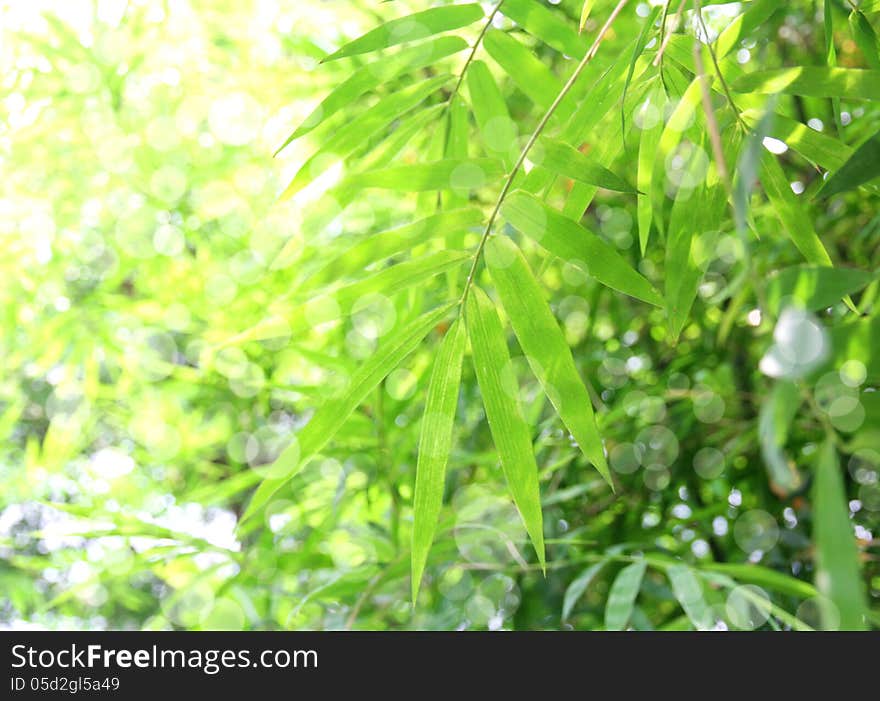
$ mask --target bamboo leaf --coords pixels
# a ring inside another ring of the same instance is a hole
[[[422,315],[401,328],[381,342],[377,351],[356,370],[343,393],[326,401],[315,413],[309,422],[296,436],[296,440],[287,447],[269,469],[269,476],[261,482],[250,501],[241,519],[241,523],[252,517],[266,505],[275,493],[295,475],[313,457],[328,443],[352,413],[378,384],[408,356],[415,350],[429,332],[448,315],[455,303],[449,303]]]
[[[572,220],[560,214],[534,196],[517,190],[507,197],[502,208],[502,213],[511,225],[534,240],[551,253],[582,269],[604,285],[657,306],[663,306],[662,298],[650,283],[626,263],[613,246]]]
[[[503,96],[487,65],[481,61],[473,61],[467,74],[468,86],[473,111],[484,142],[490,152],[503,158],[508,168],[512,167],[516,155],[512,148],[518,135],[517,126],[511,119]]]
[[[415,192],[435,190],[450,190],[464,192],[477,189],[500,179],[505,175],[505,169],[501,160],[490,158],[473,158],[469,159],[445,159],[437,161],[412,165],[397,166],[350,175],[345,181],[346,186],[354,188],[375,188],[397,190],[404,192]]]
[[[342,83],[332,90],[293,132],[276,152],[276,155],[292,142],[308,133],[332,116],[350,105],[361,96],[380,85],[389,81],[406,71],[417,70],[430,65],[443,58],[468,48],[467,43],[460,37],[449,36],[436,39],[429,43],[406,48],[393,56],[364,66],[356,70]]]
[[[547,110],[562,90],[562,83],[534,54],[515,38],[501,31],[495,30],[487,32],[483,41],[486,51],[492,58],[510,77],[519,89],[541,109]],[[571,115],[572,107],[570,102],[564,100],[557,109],[556,116],[565,122]]]
[[[574,148],[565,143],[544,136],[539,142],[544,155],[536,163],[558,174],[589,185],[593,185],[613,191],[631,194],[635,194],[637,190],[618,175],[601,165],[595,162]]]
[[[594,0],[584,0],[580,16],[579,23],[579,33],[582,33],[585,27],[591,13],[594,4]]]
[[[646,569],[646,562],[638,561],[627,566],[620,571],[613,582],[609,593],[605,611],[605,629],[619,631],[625,629],[632,615],[634,606]]]
[[[561,618],[563,621],[567,620],[572,610],[596,576],[608,562],[608,560],[603,560],[585,569],[577,578],[572,581],[566,589],[563,599],[563,604]]]
[[[854,9],[849,16],[849,23],[854,40],[862,53],[868,66],[873,69],[880,69],[880,47],[876,33],[864,13],[857,9]]]
[[[789,236],[808,262],[831,267],[832,262],[824,246],[816,233],[810,218],[789,185],[781,166],[772,154],[765,153],[761,163],[760,180],[773,209]]]
[[[681,565],[675,565],[666,570],[674,595],[696,630],[705,630],[711,627],[713,620],[713,615],[706,601],[700,580],[689,567]]]
[[[486,260],[503,305],[526,357],[549,399],[585,455],[608,483],[613,486],[589,395],[578,373],[569,347],[556,320],[544,300],[542,292],[519,248],[507,238],[495,237],[488,242],[486,249]]]
[[[376,51],[406,42],[422,40],[432,35],[461,28],[479,20],[485,16],[479,3],[466,4],[435,7],[387,22],[345,45],[325,58],[325,62]]]
[[[643,118],[654,117],[654,124],[645,124],[641,132],[638,157],[637,186],[639,192],[637,200],[637,212],[640,248],[643,257],[650,237],[653,209],[650,193],[656,156],[664,126],[663,116],[666,105],[666,98],[662,86],[656,86],[642,105]]]
[[[785,452],[791,424],[799,409],[802,401],[798,387],[792,382],[783,380],[776,383],[767,399],[762,403],[758,421],[758,434],[761,451],[772,487],[775,493],[789,495],[799,490],[803,485],[803,479],[794,462]]]
[[[503,6],[503,13],[522,27],[531,35],[563,54],[580,59],[586,53],[586,46],[579,36],[561,16],[535,0],[505,0]]]
[[[734,81],[731,87],[735,92],[771,94],[781,93],[820,98],[842,98],[856,100],[880,100],[880,70],[872,70],[834,67],[803,66],[799,67],[763,70],[747,74]]]
[[[291,197],[304,188],[329,167],[332,162],[348,157],[373,136],[385,128],[393,121],[402,115],[423,103],[425,99],[450,79],[450,75],[435,77],[411,86],[388,96],[341,128],[314,154],[302,165],[279,199],[283,201]]]
[[[828,178],[816,196],[821,197],[827,197],[854,189],[880,176],[880,131],[863,142],[842,166]]]
[[[776,112],[773,116],[768,135],[783,142],[786,146],[790,147],[812,162],[828,169],[835,169],[840,167],[853,152],[852,148],[835,138],[817,131],[791,118]],[[742,114],[743,119],[752,129],[757,129],[761,119],[761,113],[756,110],[745,110]]]
[[[816,545],[816,588],[836,606],[838,615],[841,630],[866,630],[865,616],[867,608],[861,579],[858,550],[847,504],[847,498],[835,448],[831,440],[825,440],[819,451],[813,495],[814,505],[814,537]]]
[[[439,348],[429,384],[419,443],[415,489],[413,499],[413,511],[414,517],[411,558],[412,584],[412,601],[417,601],[420,582],[430,548],[433,541],[443,496],[446,468],[450,451],[466,338],[464,324],[457,320],[450,328]]]
[[[545,567],[545,557],[538,471],[529,430],[517,399],[505,388],[501,373],[510,361],[505,336],[493,303],[481,289],[473,287],[468,297],[466,307],[466,319],[476,374],[492,436],[499,453],[504,474],[515,503],[536,551],[541,567]]]
[[[810,311],[816,311],[832,306],[848,295],[856,292],[878,278],[875,273],[849,268],[801,265],[789,267],[778,271],[768,279],[766,290],[766,299],[769,311],[777,315],[784,302],[794,303]]]

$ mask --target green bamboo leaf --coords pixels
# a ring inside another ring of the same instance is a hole
[[[613,191],[631,194],[636,194],[637,190],[622,178],[569,145],[560,141],[547,137],[543,137],[536,152],[536,163],[558,174],[589,185],[593,185]]]
[[[285,449],[269,469],[268,474],[256,490],[241,519],[242,523],[255,515],[267,504],[274,494],[298,472],[326,445],[354,411],[377,385],[408,356],[413,352],[432,329],[445,318],[454,306],[454,301],[424,314],[402,327],[382,341],[375,353],[364,361],[353,374],[343,393],[330,399],[320,406],[306,426],[298,433],[294,442]]]
[[[824,246],[815,231],[812,220],[791,188],[781,166],[774,155],[765,153],[761,163],[760,176],[761,183],[773,209],[789,236],[808,262],[820,265],[831,266],[832,262]]]
[[[734,218],[737,229],[742,235],[749,229],[751,194],[757,181],[761,158],[764,152],[763,142],[772,128],[774,117],[773,108],[775,101],[775,96],[769,99],[766,111],[758,121],[754,130],[746,138],[746,143],[741,153],[737,163],[733,193]]]
[[[809,265],[787,267],[772,275],[768,280],[765,294],[768,310],[777,315],[784,302],[792,303],[811,311],[816,311],[832,306],[848,295],[856,292],[877,279],[877,274],[857,269]]]
[[[468,159],[445,159],[437,161],[412,165],[397,166],[350,175],[345,181],[346,186],[354,188],[371,188],[390,189],[405,192],[415,192],[435,190],[450,190],[464,192],[477,189],[501,179],[505,174],[505,168],[502,160],[490,158],[472,158]]]
[[[353,72],[346,80],[331,91],[311,112],[275,153],[276,155],[292,142],[308,133],[332,116],[347,107],[364,94],[408,71],[413,71],[435,64],[438,60],[468,48],[467,42],[459,37],[449,36],[439,38],[429,43],[406,48],[395,55],[362,67]]]
[[[562,83],[534,53],[513,37],[499,30],[490,30],[485,36],[483,42],[486,51],[492,58],[510,77],[516,86],[540,108],[547,111],[563,88]],[[556,110],[556,116],[564,122],[572,115],[572,106],[570,101],[564,100]]]
[[[814,506],[814,538],[816,549],[816,588],[834,604],[839,614],[839,624],[841,630],[865,630],[867,609],[863,584],[860,572],[859,555],[852,523],[850,519],[847,498],[835,448],[831,440],[825,440],[819,451],[813,494]]]
[[[880,131],[861,144],[844,164],[826,180],[822,187],[817,193],[816,197],[827,197],[854,189],[880,176]]]
[[[481,61],[473,61],[467,73],[468,86],[472,107],[477,124],[483,137],[483,141],[490,153],[503,158],[508,168],[512,167],[516,156],[512,147],[518,135],[517,125],[511,118],[504,98],[487,65]]]
[[[665,92],[661,86],[655,86],[641,107],[643,118],[653,117],[653,124],[646,123],[641,131],[638,157],[637,186],[639,193],[637,199],[637,212],[640,248],[643,257],[650,237],[653,209],[650,193],[656,156],[664,126],[663,116],[667,102]]]
[[[812,162],[827,169],[836,169],[843,165],[852,153],[852,148],[835,138],[817,131],[791,118],[776,112],[773,117],[768,135],[784,143]],[[743,119],[750,128],[757,129],[760,122],[762,113],[757,110],[744,110],[742,114]]]
[[[572,29],[570,24],[559,15],[535,0],[505,0],[503,6],[504,14],[526,30],[529,34],[563,54],[580,59],[586,52],[586,47],[580,36]]]
[[[636,599],[646,570],[646,562],[638,561],[627,566],[620,571],[611,586],[605,610],[605,629],[611,631],[619,631],[625,629],[632,615]]]
[[[802,400],[798,387],[792,382],[783,380],[776,383],[771,392],[761,405],[758,422],[758,435],[761,451],[774,493],[789,495],[799,490],[803,485],[803,479],[794,461],[786,454],[785,449],[792,421],[798,413]]]
[[[717,58],[721,59],[740,45],[740,41],[765,22],[770,16],[783,7],[777,0],[755,0],[722,31],[715,43],[715,50]]]
[[[452,434],[461,375],[462,363],[466,340],[464,325],[457,319],[449,329],[440,346],[430,379],[420,435],[413,506],[414,518],[411,555],[412,597],[414,603],[417,599],[420,582],[430,548],[433,541],[443,496],[446,468],[451,446]]]
[[[864,13],[857,9],[852,11],[849,17],[849,23],[854,40],[862,53],[868,66],[873,69],[880,69],[880,47],[876,33]]]
[[[638,37],[631,54],[626,76],[623,87],[623,91],[620,104],[621,126],[621,132],[622,138],[625,142],[627,131],[626,125],[627,101],[628,90],[635,73],[637,64],[645,49],[648,42],[648,38],[650,33],[654,27],[661,9],[658,4],[645,19]]]
[[[706,563],[700,568],[710,572],[732,577],[739,582],[754,584],[772,591],[802,599],[812,598],[818,595],[817,590],[809,583],[787,574],[757,564],[725,563]]]
[[[447,210],[390,230],[365,236],[338,254],[329,256],[313,274],[313,278],[318,279],[316,273],[331,267],[334,278],[341,279],[351,274],[358,273],[380,261],[410,250],[415,246],[433,240],[444,240],[460,235],[480,225],[483,220],[483,213],[477,208],[460,208]]]
[[[566,589],[563,599],[563,604],[561,617],[562,621],[566,621],[574,607],[585,592],[591,583],[607,563],[608,559],[604,559],[599,562],[585,569],[577,578],[572,581]]]
[[[473,23],[484,17],[483,8],[477,3],[436,7],[389,21],[345,45],[325,58],[324,62],[376,51],[406,42],[419,41],[433,35],[463,27]]]
[[[348,157],[373,136],[384,129],[397,118],[422,104],[429,96],[450,79],[452,75],[442,75],[423,81],[385,97],[367,111],[352,120],[335,132],[325,144],[302,165],[279,199],[283,201],[291,197],[308,185],[334,162]]]
[[[466,319],[477,379],[492,436],[499,453],[504,474],[515,503],[536,551],[541,567],[545,567],[545,554],[538,474],[529,428],[524,419],[519,402],[504,385],[502,371],[510,361],[505,335],[493,303],[481,289],[473,286],[466,302]]]
[[[701,581],[689,567],[682,565],[675,565],[667,569],[666,573],[672,587],[673,593],[690,621],[696,630],[705,630],[711,627],[713,620],[713,616],[705,598]]]
[[[657,306],[662,306],[663,302],[661,296],[647,280],[627,264],[612,245],[550,207],[533,195],[516,190],[507,197],[502,207],[502,213],[512,226],[534,240],[551,253],[582,269],[601,283],[618,291]]]
[[[880,71],[873,70],[831,67],[803,66],[799,67],[762,70],[747,74],[734,81],[731,87],[735,92],[771,94],[781,93],[820,98],[842,98],[856,100],[880,100]]]
[[[570,349],[556,320],[543,298],[543,294],[519,248],[509,238],[495,237],[488,242],[486,248],[486,261],[500,298],[522,348],[532,369],[559,415],[586,456],[613,489],[613,484],[606,460],[603,446],[588,393],[579,375]]]
[[[582,33],[585,27],[591,13],[594,4],[594,0],[584,0],[580,16],[579,23],[579,33]]]
[[[224,346],[233,345],[256,340],[263,340],[285,336],[296,338],[317,326],[332,322],[350,314],[355,304],[369,295],[391,295],[415,286],[439,274],[457,267],[472,256],[467,252],[443,250],[393,265],[358,281],[316,294],[305,301],[291,305],[289,298],[285,297],[271,304],[269,315],[259,323],[242,333],[225,341]]]

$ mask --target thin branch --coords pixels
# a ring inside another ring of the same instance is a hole
[[[740,111],[733,99],[730,89],[721,71],[717,56],[709,40],[709,36],[708,29],[704,22],[702,14],[702,8],[700,0],[695,0],[696,13],[699,24],[706,39],[706,44],[716,73],[725,95],[734,112],[737,120],[740,125],[746,132],[750,130],[741,117]]]
[[[693,49],[697,77],[700,83],[702,103],[719,176],[728,191],[732,193],[729,171],[725,159],[720,131],[712,103],[712,97],[708,81],[705,72],[702,56],[702,43],[695,38]]]
[[[662,79],[662,61],[667,46],[673,33],[666,33],[665,28],[668,12],[669,2],[667,4],[663,19],[663,24],[661,28],[662,36],[662,41],[654,60],[653,66],[660,66]],[[682,0],[675,15],[675,23],[677,27],[680,23],[686,0]]]
[[[506,196],[510,190],[514,180],[525,161],[530,151],[560,104],[573,87],[581,73],[598,52],[602,42],[614,21],[627,3],[627,0],[620,0],[599,32],[592,46],[576,68],[540,121],[522,150],[516,162],[507,177],[503,187],[497,199],[485,229],[479,243],[468,275],[460,302],[462,308],[466,301],[475,276],[481,256],[495,221]]]

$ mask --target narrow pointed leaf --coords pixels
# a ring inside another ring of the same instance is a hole
[[[551,253],[584,270],[602,284],[657,306],[662,306],[663,302],[659,294],[647,280],[625,262],[613,246],[567,217],[563,216],[534,196],[518,190],[508,196],[502,208],[502,213],[511,225],[534,240]]]
[[[307,134],[327,119],[350,105],[361,96],[406,71],[413,71],[433,64],[440,59],[463,50],[467,48],[467,42],[459,37],[450,36],[439,38],[429,43],[407,48],[392,57],[375,62],[359,68],[342,83],[332,90],[304,120],[275,153],[277,154],[293,141]]]
[[[456,303],[449,303],[418,317],[384,339],[375,353],[364,361],[354,374],[343,393],[326,401],[315,413],[309,422],[296,436],[296,440],[285,449],[269,469],[269,475],[258,487],[246,509],[241,521],[245,521],[261,510],[278,490],[285,484],[313,457],[325,446],[372,390],[409,355],[414,351],[431,330],[446,317]]]
[[[489,158],[474,158],[470,159],[445,159],[433,162],[391,167],[384,169],[355,174],[346,179],[347,186],[354,188],[373,188],[399,190],[405,192],[416,192],[436,190],[451,190],[465,192],[489,185],[501,179],[505,174],[505,169],[501,160]]]
[[[880,176],[880,131],[861,144],[844,164],[828,178],[818,193],[816,197],[827,197],[854,189]]]
[[[803,485],[803,479],[795,463],[785,450],[792,422],[799,410],[802,400],[797,386],[792,382],[783,380],[776,383],[770,394],[763,402],[759,413],[758,426],[758,437],[762,455],[771,485],[775,493],[787,496],[799,490]]]
[[[853,10],[849,17],[849,23],[854,40],[862,53],[868,66],[873,69],[880,69],[880,47],[876,33],[864,13],[858,10]]]
[[[332,54],[326,57],[324,62],[371,52],[406,42],[422,40],[432,35],[461,28],[470,24],[484,17],[482,7],[477,3],[436,7],[389,21],[345,45]]]
[[[503,13],[522,27],[531,35],[547,44],[561,53],[576,58],[582,58],[587,50],[585,43],[562,16],[537,0],[505,0],[502,7]]]
[[[625,629],[632,615],[636,598],[638,594],[646,568],[646,564],[643,560],[631,564],[622,569],[617,575],[610,589],[605,610],[605,629],[611,631],[619,631]]]
[[[587,568],[575,579],[569,585],[564,593],[561,620],[566,621],[574,607],[586,591],[590,584],[608,562],[607,560],[603,560]]]
[[[673,593],[696,630],[706,630],[712,625],[713,615],[706,601],[700,579],[695,574],[691,568],[681,565],[676,565],[667,569],[666,573],[672,587]]]
[[[760,174],[760,181],[775,213],[789,236],[808,262],[830,266],[832,262],[824,246],[815,231],[812,220],[805,210],[801,202],[792,190],[776,157],[769,153],[765,153],[762,160]]]
[[[584,0],[580,16],[579,23],[579,32],[582,33],[590,16],[594,4],[594,0]]]
[[[736,80],[731,87],[735,92],[771,94],[781,93],[820,98],[839,98],[857,100],[880,100],[880,70],[872,70],[832,67],[802,66],[800,67],[763,70],[747,74]]]
[[[430,380],[421,428],[413,506],[414,517],[411,558],[412,584],[412,601],[416,602],[422,575],[434,535],[442,503],[446,470],[450,449],[466,339],[464,324],[459,319],[451,326],[439,348]]]
[[[664,124],[662,117],[666,106],[666,97],[662,86],[657,86],[649,95],[643,106],[643,117],[647,119],[649,115],[648,110],[653,110],[654,124],[645,124],[641,132],[638,157],[637,186],[639,193],[637,199],[637,213],[640,248],[642,255],[645,254],[650,236],[653,216],[653,209],[650,194],[655,160]]]
[[[866,605],[864,587],[861,577],[858,550],[852,522],[850,521],[847,497],[835,447],[830,440],[825,440],[819,451],[813,495],[814,505],[814,539],[816,547],[816,586],[835,606],[839,615],[839,624],[841,630],[865,630]]]
[[[543,293],[518,247],[507,238],[495,237],[488,242],[486,249],[486,261],[500,298],[526,357],[549,399],[585,455],[609,484],[613,486],[589,395],[579,375],[570,349],[556,320],[543,298]]]
[[[614,191],[631,194],[636,194],[636,189],[622,178],[566,143],[553,139],[544,137],[540,142],[543,152],[539,165],[559,174],[589,185],[593,185]]]
[[[817,311],[831,306],[841,301],[846,295],[854,293],[866,286],[877,278],[876,273],[850,268],[802,265],[789,267],[779,271],[768,279],[765,296],[768,308],[774,315],[779,312],[783,302],[793,303],[811,311]]]
[[[782,142],[812,162],[827,169],[839,169],[853,153],[853,149],[836,138],[815,130],[791,118],[776,112],[768,135]],[[752,128],[757,128],[761,118],[761,112],[754,110],[744,110],[742,114],[743,120]]]
[[[493,303],[481,289],[474,287],[469,294],[466,307],[466,320],[476,374],[491,433],[500,457],[502,466],[509,489],[535,549],[542,568],[545,564],[545,554],[538,474],[529,427],[525,422],[519,402],[505,386],[502,371],[510,361],[505,335]]]

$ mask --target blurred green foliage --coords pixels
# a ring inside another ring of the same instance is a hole
[[[361,55],[319,65],[322,57],[389,18],[425,8],[422,3],[247,1],[17,3],[1,4],[0,263],[0,625],[16,628],[362,629],[755,628],[851,627],[861,614],[833,604],[816,575],[817,511],[829,520],[830,550],[856,543],[852,559],[820,565],[864,588],[869,623],[880,619],[880,419],[877,297],[880,232],[876,183],[809,203],[808,218],[836,267],[865,275],[833,279],[805,262],[780,204],[747,190],[744,237],[726,211],[713,246],[704,252],[695,303],[676,340],[667,312],[603,287],[579,267],[521,241],[590,393],[616,487],[615,493],[576,448],[516,344],[502,374],[532,430],[541,488],[548,571],[542,574],[500,468],[471,362],[464,363],[442,512],[416,606],[409,599],[415,468],[426,390],[446,321],[374,390],[330,442],[251,519],[240,521],[250,496],[319,405],[345,389],[387,332],[460,293],[464,272],[455,268],[409,288],[357,293],[341,323],[331,295],[302,306],[298,323],[289,317],[291,307],[375,272],[373,235],[431,214],[439,203],[491,208],[500,186],[495,180],[446,194],[361,190],[342,175],[437,160],[449,146],[446,102],[468,51],[386,81],[280,152],[272,154],[330,90],[374,58]],[[776,130],[793,120],[832,140],[804,150],[786,148],[779,162],[795,199],[879,129],[877,102],[806,97],[781,98]],[[742,36],[733,55],[743,70],[826,63],[822,19],[813,2],[792,2]],[[281,202],[278,197],[310,155],[381,98],[448,70],[452,80],[384,132],[357,143],[343,158],[312,161],[304,190]],[[600,189],[581,220],[661,291],[669,261],[657,232],[640,255],[637,197]],[[611,90],[581,148],[633,185],[638,179],[640,112],[627,113],[627,141],[618,153],[622,97]],[[652,8],[633,2],[621,15],[573,95],[595,101],[590,89],[617,60],[627,60]],[[543,115],[533,95],[490,64],[519,147]],[[833,2],[835,61],[841,67],[869,68],[864,23]],[[492,32],[514,36],[562,85],[576,64],[555,47],[521,31],[501,13]],[[691,25],[675,33],[663,66],[674,103],[687,85]],[[485,113],[478,107],[463,139],[463,159],[509,153],[486,147]],[[582,2],[539,3],[576,31]],[[587,47],[615,3],[596,1],[582,40]],[[715,33],[751,3],[729,3],[706,21]],[[471,225],[448,238],[450,248],[473,251],[481,231]],[[414,258],[448,248],[428,233],[412,247]],[[742,97],[743,120],[763,114],[764,97]],[[460,89],[472,109],[482,98],[476,79]],[[635,80],[627,104],[642,105],[648,84]],[[454,32],[473,45],[485,20]],[[558,203],[579,186],[566,181],[549,198]],[[781,304],[793,294],[810,308],[796,312]],[[806,360],[797,353],[815,342],[822,350]],[[778,154],[783,136],[763,142]],[[696,156],[713,159],[708,140]]]

